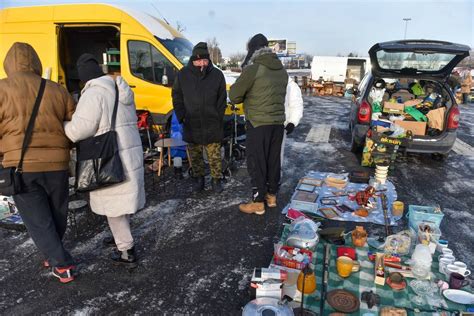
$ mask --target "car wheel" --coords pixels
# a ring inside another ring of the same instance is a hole
[[[434,153],[431,155],[433,160],[440,161],[444,161],[448,158],[449,154],[450,153],[441,154],[443,153]]]
[[[364,146],[363,144],[357,144],[357,142],[355,140],[355,133],[354,130],[351,134],[351,152],[356,153],[361,153]]]

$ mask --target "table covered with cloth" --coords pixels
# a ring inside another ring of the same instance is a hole
[[[343,278],[338,275],[336,267],[336,253],[338,245],[330,245],[331,249],[330,254],[327,293],[332,290],[339,289],[343,289],[351,292],[360,300],[362,293],[366,291],[372,291],[380,296],[381,302],[379,306],[374,306],[370,310],[366,303],[361,301],[359,310],[351,314],[345,315],[360,315],[369,314],[378,315],[381,308],[387,306],[405,308],[409,315],[421,315],[432,315],[438,312],[447,311],[465,311],[467,306],[449,301],[439,294],[437,294],[431,298],[424,297],[422,305],[417,305],[409,299],[416,295],[409,285],[410,282],[415,279],[410,278],[406,279],[408,285],[403,291],[393,291],[388,284],[382,286],[374,284],[374,262],[371,262],[368,257],[369,248],[366,243],[366,246],[356,248],[357,258],[360,264],[360,272],[354,272],[347,278]],[[317,281],[317,288],[315,292],[304,298],[304,307],[312,311],[319,313],[321,301],[324,249],[325,242],[321,240],[318,244],[314,253],[313,261],[314,269]],[[436,278],[445,279],[438,271],[437,252],[433,257],[432,272]],[[324,307],[324,311],[323,315],[328,315],[333,312],[337,312],[326,301]],[[284,242],[288,233],[288,225],[284,230],[280,241]],[[349,236],[346,240],[346,246],[353,246]]]
[[[333,205],[323,205],[321,199],[329,197],[335,201],[339,205],[343,204],[355,210],[360,207],[356,201],[351,200],[347,195],[335,196],[337,192],[351,191],[356,192],[365,190],[369,185],[365,183],[356,183],[348,182],[344,189],[338,189],[330,187],[323,183],[321,186],[314,188],[317,195],[315,206],[312,210],[301,209],[295,201],[293,196],[291,201],[282,211],[285,215],[290,208],[300,211],[306,211],[324,217],[319,208],[327,207],[333,208]],[[370,199],[376,206],[369,211],[368,217],[361,217],[356,215],[352,212],[339,213],[339,216],[330,219],[332,220],[368,223],[373,223],[381,225],[385,225],[385,221],[380,194],[381,192],[376,192],[376,196]],[[382,185],[377,185],[376,189],[383,191],[387,198],[387,214],[390,225],[396,226],[401,217],[392,216],[392,203],[397,200],[397,193],[395,187],[392,182],[388,181]],[[348,173],[335,174],[333,173],[314,171],[309,171],[304,178],[324,181],[329,176],[348,179]],[[297,186],[295,192],[299,191]]]

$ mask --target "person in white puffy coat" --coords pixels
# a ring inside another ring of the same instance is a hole
[[[284,161],[284,151],[286,139],[287,135],[291,134],[296,126],[298,125],[303,115],[303,100],[301,90],[297,83],[292,79],[294,78],[289,77],[286,93],[285,102],[285,115],[286,119],[284,123],[286,132],[284,136],[281,148],[281,164],[283,167]]]
[[[102,134],[110,130],[110,124],[116,95],[115,84],[117,84],[119,93],[119,101],[116,122],[117,141],[126,179],[125,181],[119,184],[90,192],[90,203],[92,211],[97,214],[106,216],[118,250],[111,258],[116,262],[132,267],[136,266],[136,258],[134,250],[134,241],[130,231],[129,216],[145,206],[143,155],[142,145],[137,126],[136,110],[133,92],[125,80],[119,76],[115,77],[103,74],[97,61],[92,54],[82,54],[77,63],[79,76],[82,82],[86,82],[81,94],[76,110],[70,122],[65,123],[65,133],[74,143],[93,136]]]

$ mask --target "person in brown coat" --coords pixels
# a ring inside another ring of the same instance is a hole
[[[45,257],[44,265],[52,268],[52,273],[64,283],[74,280],[72,258],[63,246],[62,239],[66,230],[68,205],[68,170],[70,143],[64,132],[63,122],[71,119],[75,106],[72,98],[65,88],[54,82],[46,80],[45,90],[40,104],[31,139],[24,158],[22,179],[24,183],[22,193],[12,196],[31,237],[36,245]],[[19,162],[24,136],[40,86],[42,70],[41,62],[33,47],[28,44],[16,42],[8,51],[3,65],[8,78],[0,80],[0,156],[3,155],[2,167],[16,167]]]

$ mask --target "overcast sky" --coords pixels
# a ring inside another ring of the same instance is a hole
[[[408,23],[407,38],[419,38],[443,40],[465,44],[474,47],[474,0],[405,0],[391,1],[381,0],[349,1],[328,0],[324,1],[309,0],[305,1],[291,0],[270,1],[246,0],[238,1],[232,0],[210,1],[197,0],[191,1],[118,1],[104,0],[100,1],[18,0],[0,0],[1,7],[54,3],[80,3],[90,2],[113,3],[132,6],[159,17],[165,17],[174,27],[178,21],[187,28],[183,34],[194,43],[215,37],[219,43],[224,56],[237,52],[244,52],[247,40],[256,33],[262,33],[269,38],[296,41],[297,51],[317,55],[335,55],[339,53],[346,55],[350,52],[366,55],[369,48],[377,42],[404,38],[405,24],[402,18],[412,18]]]

